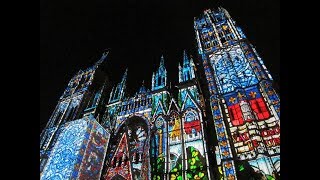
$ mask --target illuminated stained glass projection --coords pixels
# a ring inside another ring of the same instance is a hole
[[[105,156],[109,139],[109,134],[104,130],[102,126],[95,121],[91,121],[93,127],[91,132],[85,152],[80,150],[80,154],[84,153],[84,155],[80,168],[79,176],[78,179],[80,180],[95,179],[99,179],[101,174],[103,163]]]
[[[126,133],[123,133],[120,141],[116,151],[113,158],[112,157],[111,166],[108,170],[106,175],[104,179],[108,180],[111,179],[122,179],[131,180],[132,178],[131,166],[131,162],[129,160],[130,156],[129,154],[127,137]]]
[[[164,88],[167,84],[167,71],[164,65],[164,57],[162,54],[159,67],[155,73],[153,73],[152,80],[152,91],[154,90],[158,90]]]
[[[132,163],[133,175],[134,179],[138,179],[145,178],[141,175],[145,175],[148,173],[144,172],[147,169],[142,169],[142,166],[146,163],[148,163],[147,158],[147,153],[149,150],[147,146],[147,129],[141,125],[136,124],[138,125],[131,128],[130,127],[128,131],[129,137],[130,142],[129,140],[130,145],[129,146],[132,158]]]
[[[280,100],[277,94],[272,87],[272,78],[259,55],[251,44],[246,39],[245,35],[226,10],[220,7],[215,10],[205,10],[194,22],[194,26],[200,55],[207,81],[210,95],[210,101],[218,142],[218,146],[215,145],[215,153],[219,172],[224,179],[243,178],[242,172],[246,172],[243,164],[239,164],[238,160],[249,164],[254,167],[254,171],[261,173],[264,177],[268,178],[275,177],[272,171],[280,171],[279,159],[280,135]],[[235,148],[231,155],[230,147]]]
[[[273,88],[271,83],[267,81],[262,81],[261,84],[263,90],[267,96],[267,98],[272,106],[271,108],[274,108],[275,113],[276,111],[277,119],[281,118],[280,117],[280,99],[279,97]]]
[[[41,175],[41,180],[52,179],[87,179],[84,177],[99,177],[102,169],[102,163],[104,159],[104,154],[106,150],[107,143],[109,136],[100,126],[97,122],[90,117],[86,117],[86,118],[70,122],[65,125],[65,128],[59,137],[55,146],[54,147],[46,165]],[[84,166],[89,166],[86,168],[91,168],[89,172],[88,169],[80,169]],[[87,146],[89,149],[86,150]]]
[[[266,175],[272,175],[273,171],[274,162],[274,157],[271,158],[264,155],[266,153],[270,155],[276,155],[280,153],[280,127],[277,118],[275,117],[267,104],[266,97],[265,99],[257,86],[252,86],[244,90],[240,90],[224,95],[223,104],[225,101],[226,115],[229,123],[230,131],[237,156],[241,160],[249,160],[250,165],[258,170],[255,172],[260,172]]]
[[[244,88],[258,83],[258,80],[255,75],[249,63],[244,56],[242,51],[238,45],[222,53],[217,53],[210,55],[210,61],[213,67],[215,74],[215,79],[220,93],[227,93],[235,90],[235,88]]]
[[[184,136],[184,144],[186,155],[185,154],[186,160],[186,179],[209,179],[209,177],[207,171],[207,157],[204,143],[202,127],[202,122],[197,111],[196,111],[192,109],[187,109],[189,110],[186,110],[182,117],[183,117]]]
[[[245,42],[239,42],[240,46],[243,51],[246,58],[249,62],[256,76],[259,80],[268,79],[272,80],[272,78],[267,78],[270,77],[271,77],[267,71],[264,72],[263,69],[265,70],[267,69],[265,67],[261,60],[258,59],[260,58],[253,48],[251,48],[249,44]],[[265,68],[262,69],[262,68],[263,67]],[[267,74],[268,76],[268,77],[266,76]],[[261,68],[261,64],[262,66]]]
[[[178,112],[172,111],[169,116],[168,125],[168,130],[169,138],[168,136],[169,142],[169,153],[170,151],[168,162],[169,160],[168,166],[169,178],[173,180],[176,179],[182,179],[183,175],[183,166],[182,161],[183,157],[182,146],[182,141],[181,124],[181,120],[180,116]]]
[[[213,96],[211,100],[211,105],[213,114],[215,129],[217,134],[218,146],[217,146],[215,151],[218,168],[218,169],[221,174],[221,178],[228,179],[235,179],[236,177],[236,171],[235,169],[233,160],[231,160],[233,157],[231,151],[229,139],[227,134],[227,130],[223,118],[221,111],[220,105],[216,99],[219,99],[215,96]]]
[[[245,100],[242,91],[237,93],[232,93],[225,96],[225,100],[227,105],[228,113],[226,114],[229,123],[232,139],[239,159],[244,159],[251,158],[255,157],[254,147],[258,147],[260,141],[261,144],[261,138],[257,129],[258,128],[255,122],[253,122],[255,118],[250,108],[249,107],[249,103]],[[249,134],[249,130],[251,130],[250,132]]]
[[[58,138],[60,133],[64,130],[64,126],[60,126],[59,128],[55,127],[49,128],[46,129],[45,135],[42,139],[41,145],[42,144],[43,144],[42,148],[40,145],[40,155],[41,159],[40,164],[40,172],[42,172],[47,162],[49,156],[50,157],[51,152],[53,147],[54,147],[55,143],[56,142]]]
[[[40,148],[45,149],[48,147],[49,147],[50,141],[52,139],[50,139],[57,130],[57,127],[53,127],[46,129],[45,136],[46,134],[45,138],[43,138],[41,139],[41,143],[39,143],[43,146],[40,146]],[[61,127],[60,128],[61,130]]]
[[[245,35],[225,9],[219,7],[215,10],[205,10],[199,17],[194,19],[194,25],[200,59],[196,59],[204,68],[200,68],[184,50],[183,57],[183,65],[179,64],[179,82],[174,85],[167,82],[167,71],[164,65],[164,56],[161,57],[159,68],[152,74],[151,90],[146,89],[144,82],[135,95],[131,96],[126,95],[127,69],[121,80],[110,92],[105,84],[93,83],[100,73],[96,74],[97,66],[101,64],[107,53],[95,65],[83,71],[79,71],[70,81],[47,125],[41,136],[40,151],[40,163],[41,179],[80,179],[131,180],[135,179],[148,180],[177,180],[216,179],[220,180],[251,179],[276,179],[280,172],[280,98],[272,86],[272,78],[253,46],[247,41]],[[93,119],[93,114],[100,118],[102,127]],[[104,93],[110,93],[109,100],[104,99],[108,96]],[[201,77],[204,69],[205,80]],[[106,109],[100,113],[99,109]]]
[[[157,93],[152,95],[152,114],[154,118],[157,115],[161,114],[165,114],[165,112],[166,112],[168,108],[167,105],[169,100],[168,97],[168,92],[164,91],[164,92]]]
[[[54,148],[46,166],[45,166],[44,170],[41,175],[41,179],[45,180],[46,179],[68,179],[75,178],[78,176],[73,176],[74,168],[77,162],[77,158],[85,135],[88,124],[85,120],[79,120],[78,121],[74,121],[70,123],[65,129]],[[82,158],[78,160],[81,162]]]
[[[280,128],[275,117],[272,117],[272,112],[268,107],[266,102],[262,95],[257,86],[247,88],[245,92],[240,91],[236,93],[232,93],[228,95],[225,95],[225,100],[227,105],[228,111],[227,116],[230,123],[229,126],[232,127],[238,127],[239,132],[235,133],[241,133],[233,137],[235,139],[245,141],[249,140],[249,135],[248,131],[250,131],[250,137],[255,137],[253,136],[259,135],[260,136],[253,139],[252,143],[249,143],[250,149],[256,148],[260,147],[257,152],[263,153],[263,147],[261,147],[262,137],[266,137],[264,142],[265,142],[267,147],[276,146],[280,146]],[[231,128],[231,132],[233,133],[234,128]],[[245,125],[246,121],[249,124]],[[274,154],[275,152],[270,153]]]
[[[114,140],[115,144],[110,148],[112,148],[110,153],[107,153],[112,155],[110,164],[106,166],[106,172],[103,176],[103,179],[115,179],[119,178],[130,179],[146,179],[148,176],[149,159],[148,161],[149,153],[149,145],[148,147],[149,140],[148,136],[149,128],[145,120],[139,117],[135,116],[130,118],[126,119],[117,132],[117,135]],[[113,147],[115,150],[114,152]]]
[[[267,98],[264,98],[257,88],[252,87],[254,88],[248,88],[246,92],[248,95],[250,104],[253,111],[256,117],[257,121],[257,125],[258,125],[260,130],[260,134],[267,149],[268,153],[268,154],[273,155],[280,153],[280,122],[277,115],[278,114],[271,110],[274,106],[267,105]],[[275,94],[276,98],[279,98],[276,96]]]
[[[192,108],[194,109],[198,107],[194,104],[196,103],[200,103],[199,94],[195,85],[194,85],[184,89],[180,90],[178,97],[178,105],[182,108],[180,109],[184,110],[188,108]]]
[[[208,162],[205,145],[205,142],[202,129],[202,121],[201,116],[197,110],[199,101],[199,95],[195,85],[192,85],[179,91],[179,106],[176,104],[174,99],[171,100],[168,113],[164,113],[161,106],[161,111],[156,110],[155,113],[154,122],[155,128],[152,140],[152,179],[169,179],[173,180],[178,179],[209,179],[208,169],[207,166]]]
[[[83,90],[86,90],[92,83],[96,69],[95,68],[97,67],[90,67],[85,70],[80,70],[69,82],[67,87],[64,92],[63,97],[66,97]]]
[[[156,118],[155,122],[155,126],[156,130],[154,136],[154,137],[151,142],[152,146],[152,177],[153,180],[164,179],[165,174],[166,170],[167,144],[167,139],[168,135],[167,130],[167,124],[163,117],[161,116],[160,116]]]
[[[202,23],[203,25],[201,31],[201,38],[204,43],[203,42],[203,46],[204,50],[209,51],[214,51],[218,49],[220,45],[218,39],[216,38],[217,36],[212,26],[208,25],[205,21],[206,20],[202,19]]]
[[[208,81],[208,85],[209,91],[211,95],[210,100],[210,105],[213,116],[214,125],[218,142],[217,146],[215,148],[215,152],[218,169],[219,175],[221,179],[232,179],[236,178],[236,172],[232,158],[233,157],[231,152],[230,143],[228,138],[227,131],[223,117],[222,111],[218,99],[219,99],[217,95],[218,91],[217,90],[215,80],[214,82],[212,67],[209,63],[208,58],[207,60],[206,56],[202,55],[203,60],[203,64],[207,81]]]

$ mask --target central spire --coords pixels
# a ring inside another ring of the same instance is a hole
[[[185,49],[183,52],[183,65],[184,67],[189,65],[189,63],[190,63]]]
[[[138,92],[136,93],[139,94],[143,94],[149,91],[147,89],[145,86],[145,83],[143,79],[142,83],[141,87],[140,87]]]
[[[107,55],[108,57],[109,51],[111,49],[108,48],[103,51],[105,52],[103,52],[101,57],[95,64],[96,67],[103,63],[106,59]]]
[[[125,82],[127,78],[128,68],[126,68],[125,72],[122,78],[122,82]]]
[[[195,66],[192,58],[189,59],[187,55],[186,50],[184,50],[183,53],[183,64],[182,68],[179,62],[179,83],[184,82],[191,80],[195,78],[195,74],[194,69],[195,71]]]
[[[158,69],[154,74],[153,72],[152,81],[152,90],[157,90],[162,88],[166,86],[167,84],[167,73],[166,69],[164,65],[164,57],[162,54],[160,61],[160,65]]]
[[[164,67],[164,56],[162,54],[160,62],[160,67]]]
[[[124,96],[125,91],[126,87],[126,83],[128,68],[126,68],[126,70],[122,78],[122,81],[120,83],[119,82],[115,88],[113,88],[110,94],[109,103],[111,103],[121,100]]]

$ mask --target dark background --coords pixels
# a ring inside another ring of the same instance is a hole
[[[233,19],[241,26],[248,39],[254,45],[261,56],[274,79],[279,85],[280,73],[280,0],[267,0],[263,1],[253,0],[225,0],[221,1],[205,0],[131,0],[124,1],[116,0],[92,0],[88,1],[76,0],[42,0],[40,4],[40,132],[46,124],[70,78],[81,69],[84,69],[97,61],[104,49],[111,48],[108,64],[113,82],[119,82],[126,67],[129,67],[127,86],[129,94],[135,93],[144,79],[146,86],[150,89],[152,73],[159,64],[161,53],[165,58],[165,65],[168,71],[168,82],[174,83],[178,81],[178,62],[182,62],[183,48],[190,54],[197,58],[197,49],[193,24],[193,19],[206,9],[221,6],[228,10]]]

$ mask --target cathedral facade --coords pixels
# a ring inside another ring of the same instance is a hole
[[[175,85],[175,90],[168,84],[167,73],[164,56],[160,57],[160,63],[157,70],[152,75],[152,84],[149,89],[143,83],[134,96],[130,97],[126,95],[126,85],[128,70],[125,71],[121,80],[113,86],[106,72],[109,51],[104,52],[101,58],[92,66],[84,70],[80,70],[70,81],[40,137],[40,179],[127,179],[178,180],[189,179],[279,179],[280,175],[280,99],[273,87],[273,80],[262,60],[255,49],[249,42],[240,28],[225,9],[220,8],[216,10],[206,10],[198,17],[194,19],[194,28],[197,41],[198,57],[194,59],[184,50],[182,62],[178,67],[179,71],[177,75],[179,83]]]

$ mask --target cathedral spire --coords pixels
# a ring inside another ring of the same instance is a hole
[[[142,82],[141,88],[140,86],[139,90],[137,94],[143,94],[147,92],[147,89],[144,84],[144,79]]]
[[[109,48],[107,48],[107,50],[106,48],[102,54],[101,58],[95,63],[95,66],[99,66],[101,64],[105,61],[107,56],[108,56],[109,52]]]
[[[183,82],[183,77],[182,68],[180,62],[179,63],[178,67],[179,69],[179,83],[182,82]]]
[[[128,68],[126,68],[126,70],[123,76],[120,87],[121,88],[120,93],[120,97],[119,97],[121,100],[124,95],[124,93],[126,86],[126,82],[127,78]]]
[[[110,96],[109,103],[111,103],[121,100],[124,96],[126,86],[126,82],[127,76],[128,68],[127,68],[122,78],[122,81],[111,91]]]
[[[153,71],[152,78],[152,84],[151,89],[153,90],[154,89],[155,81],[155,73]]]
[[[116,87],[113,87],[110,93],[109,99],[109,103],[110,103],[113,97],[114,89]]]
[[[193,60],[192,56],[190,54],[190,66],[192,70],[191,71],[191,75],[194,79],[195,77],[195,75],[196,67]]]
[[[162,54],[160,62],[160,67],[164,67],[164,56]]]
[[[185,49],[183,52],[183,65],[184,67],[189,65],[189,60]]]
[[[190,60],[187,55],[186,50],[184,50],[183,53],[183,66],[181,67],[179,62],[179,83],[187,81],[192,79],[195,78],[195,74],[194,70],[195,66],[193,61],[191,57]]]
[[[125,83],[127,78],[128,68],[126,68],[126,70],[122,78],[122,81],[120,82]]]
[[[164,65],[164,57],[163,55],[161,56],[160,65],[157,71],[153,74],[152,81],[152,90],[155,90],[160,89],[166,86],[167,84],[167,73],[166,69]]]

